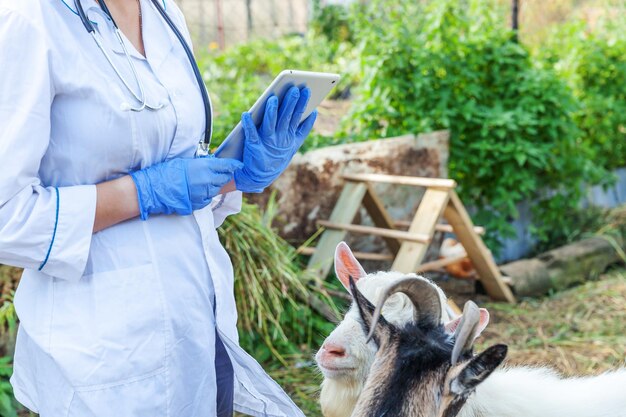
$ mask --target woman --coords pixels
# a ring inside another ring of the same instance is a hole
[[[150,416],[232,416],[232,408],[255,416],[294,416],[303,415],[287,396],[238,345],[232,267],[215,229],[241,206],[241,192],[260,192],[282,172],[312,127],[316,113],[298,124],[310,92],[293,88],[280,105],[275,97],[268,101],[262,126],[256,127],[247,113],[242,117],[246,138],[243,161],[192,157],[206,125],[201,94],[184,51],[150,0],[106,0],[110,13],[125,36],[121,44],[115,36],[113,22],[95,0],[82,0],[83,9],[102,40],[103,53],[78,18],[74,3],[63,0],[0,0],[0,263],[26,268],[14,300],[20,322],[12,382],[17,400],[42,416]],[[163,0],[164,10],[190,41],[183,16],[172,0]],[[149,109],[131,111],[140,106],[137,80],[141,81]],[[114,65],[129,84],[127,89],[115,73]],[[128,49],[137,78],[123,50]]]

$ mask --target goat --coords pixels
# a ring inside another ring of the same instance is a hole
[[[377,416],[432,417],[546,417],[564,416],[573,417],[626,417],[626,369],[604,374],[597,377],[560,379],[548,370],[523,368],[497,369],[507,354],[507,345],[496,344],[473,357],[473,343],[482,326],[479,308],[471,301],[466,303],[461,320],[452,336],[441,324],[441,305],[432,302],[435,292],[419,280],[408,278],[397,282],[386,290],[376,308],[362,294],[353,282],[351,288],[362,322],[363,331],[373,338],[379,348],[363,391],[355,407],[353,417]],[[406,293],[415,305],[414,321],[402,327],[395,326],[380,315],[386,299],[397,292]]]
[[[342,321],[327,338],[315,357],[318,366],[324,377],[321,388],[320,403],[324,417],[349,417],[358,399],[368,374],[377,349],[373,343],[367,343],[361,329],[359,315],[354,303]],[[374,300],[388,286],[394,282],[407,276],[421,280],[434,289],[433,293],[442,308],[442,322],[447,322],[451,331],[459,320],[449,321],[454,313],[448,311],[445,294],[433,283],[414,274],[404,274],[397,272],[380,272],[368,275],[352,253],[347,244],[341,242],[337,247],[335,253],[335,269],[336,275],[345,288],[349,290],[349,276],[354,279],[360,291],[370,300]],[[390,297],[385,306],[385,316],[390,322],[399,325],[410,321],[413,314],[413,305],[406,296],[399,294]],[[487,311],[481,308],[481,313],[485,323],[488,319]]]

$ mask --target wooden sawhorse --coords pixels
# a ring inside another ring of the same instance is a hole
[[[502,301],[516,302],[509,287],[505,284],[492,256],[479,235],[480,229],[473,226],[471,219],[455,191],[456,184],[455,180],[373,174],[344,174],[345,185],[328,221],[321,220],[317,223],[325,228],[316,247],[306,247],[298,249],[300,253],[312,255],[307,266],[320,277],[325,277],[332,267],[333,257],[337,244],[343,240],[348,232],[380,236],[385,240],[391,254],[378,254],[355,252],[357,258],[368,260],[393,260],[392,270],[406,273],[421,272],[441,268],[460,259],[445,259],[422,264],[423,259],[436,231],[453,232],[465,249],[477,272],[478,278],[491,298]],[[427,188],[407,231],[399,230],[374,190],[372,183],[386,183]],[[361,205],[363,205],[376,226],[357,225],[352,223]],[[448,224],[438,224],[442,216]]]

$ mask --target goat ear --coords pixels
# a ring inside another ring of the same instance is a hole
[[[450,392],[456,395],[467,396],[495,370],[502,362],[505,358],[508,350],[507,345],[499,344],[490,347],[467,362],[461,371],[450,383]]]
[[[385,318],[381,315],[377,321],[378,322],[372,322],[375,309],[374,305],[357,289],[355,280],[351,277],[349,277],[349,289],[352,295],[353,299],[357,306],[358,311],[361,318],[361,325],[364,332],[367,335],[371,333],[375,342],[379,347],[387,342],[390,336],[391,330],[391,324],[387,322]]]
[[[350,286],[349,282],[350,276],[355,282],[367,275],[366,273],[361,265],[354,256],[348,245],[344,242],[340,242],[336,248],[335,255],[335,271],[336,275],[346,289],[350,292]]]
[[[484,308],[480,308],[479,313],[480,311],[480,316],[479,323],[474,335],[474,340],[480,336],[480,335],[487,326],[489,322],[490,318],[489,312]],[[460,316],[446,323],[445,324],[445,328],[447,332],[451,334],[455,332],[462,319],[463,315]]]

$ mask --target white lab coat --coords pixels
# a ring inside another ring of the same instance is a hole
[[[171,158],[192,156],[204,128],[203,104],[185,52],[149,0],[141,0],[146,60],[127,42],[150,104],[167,103],[161,111],[125,112],[124,103],[135,104],[74,12],[73,0],[0,0],[0,263],[26,268],[14,299],[20,322],[12,382],[17,400],[43,417],[133,417],[203,417],[215,415],[214,331],[216,325],[232,360],[235,374],[235,409],[256,416],[303,416],[279,386],[238,346],[232,265],[215,232],[226,216],[240,211],[241,193],[229,193],[219,208],[214,204],[189,216],[157,215],[145,221],[135,218],[92,235],[96,201],[96,184]],[[128,82],[135,82],[109,22],[94,0],[82,0],[86,12],[104,38],[105,46]],[[189,38],[182,14],[172,0],[165,0],[166,11]]]

